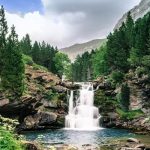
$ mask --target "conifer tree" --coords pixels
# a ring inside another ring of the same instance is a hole
[[[4,64],[3,58],[3,54],[5,50],[6,46],[6,36],[8,32],[8,28],[7,23],[5,16],[5,12],[3,6],[1,6],[0,13],[0,74],[1,76],[1,72],[3,68],[3,62]]]
[[[23,53],[27,55],[31,55],[32,46],[31,41],[29,34],[26,34],[25,38],[24,36],[23,38],[20,42],[20,47]]]
[[[7,40],[6,50],[5,50],[3,55],[3,59],[5,63],[2,65],[4,65],[2,71],[1,80],[3,89],[12,97],[12,96],[16,98],[20,97],[23,93],[24,89],[24,70],[25,72],[24,64],[22,58],[22,54],[20,49],[19,48],[18,36],[17,35],[15,31],[15,27],[13,26],[12,26],[10,35],[9,36]]]

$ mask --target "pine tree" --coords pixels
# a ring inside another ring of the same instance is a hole
[[[134,38],[133,39],[134,29],[134,20],[132,18],[131,13],[130,11],[127,15],[127,19],[125,24],[126,28],[126,36],[129,48],[130,50],[133,46],[133,42]]]
[[[26,34],[25,38],[24,36],[23,38],[20,42],[20,47],[23,53],[27,55],[31,55],[32,45],[31,44],[31,40],[29,34]]]
[[[38,64],[40,64],[41,56],[41,51],[39,45],[37,41],[35,41],[35,43],[33,45],[32,49],[32,53],[31,53],[33,61]]]
[[[22,54],[20,49],[19,48],[18,36],[17,35],[15,31],[15,27],[13,26],[12,26],[10,35],[9,36],[7,40],[6,50],[5,51],[3,55],[3,59],[5,63],[2,65],[4,65],[3,67],[1,79],[3,89],[9,94],[9,96],[17,98],[21,96],[23,94],[24,88],[24,74],[25,70],[24,65],[22,58]]]
[[[120,101],[121,107],[125,110],[123,111],[128,111],[129,110],[130,100],[130,88],[129,88],[127,83],[126,83],[122,85],[121,90]]]
[[[3,58],[3,54],[5,50],[6,46],[6,36],[8,32],[8,28],[7,23],[5,16],[5,12],[3,6],[1,6],[0,13],[0,74],[1,76],[1,72],[3,68],[3,62],[4,64]]]

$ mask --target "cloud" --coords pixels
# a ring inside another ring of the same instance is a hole
[[[40,14],[38,11],[32,12],[27,13],[22,16],[18,14],[13,14],[6,11],[6,15],[8,22],[9,26],[13,24],[16,26],[17,33],[21,39],[26,33],[29,33],[32,39],[35,40],[40,41],[44,40],[49,43],[55,46],[62,47],[76,43],[83,42],[91,39],[98,38],[102,38],[106,37],[109,32],[111,31],[118,20],[123,14],[125,12],[130,9],[141,0],[126,0],[122,1],[118,0],[41,0],[44,8],[44,13]]]

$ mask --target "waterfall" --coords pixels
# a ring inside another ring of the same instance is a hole
[[[79,97],[76,101],[75,107],[74,104],[74,100],[73,102],[74,97],[73,92],[72,90],[70,96],[69,101],[69,110],[68,114],[65,118],[65,126],[67,129],[80,130],[95,130],[100,129],[99,124],[100,116],[98,108],[94,106],[94,94],[93,85],[90,83],[86,84],[82,84],[82,88],[79,91]]]

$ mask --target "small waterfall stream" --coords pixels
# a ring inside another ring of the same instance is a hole
[[[79,97],[76,101],[75,107],[74,104],[74,100],[73,102],[74,97],[73,92],[72,90],[70,95],[69,102],[69,110],[68,114],[65,119],[65,126],[67,129],[78,130],[95,130],[100,129],[99,124],[100,117],[101,117],[99,113],[98,108],[94,106],[94,93],[93,86],[90,82],[89,84],[82,84],[82,88],[79,91]]]

